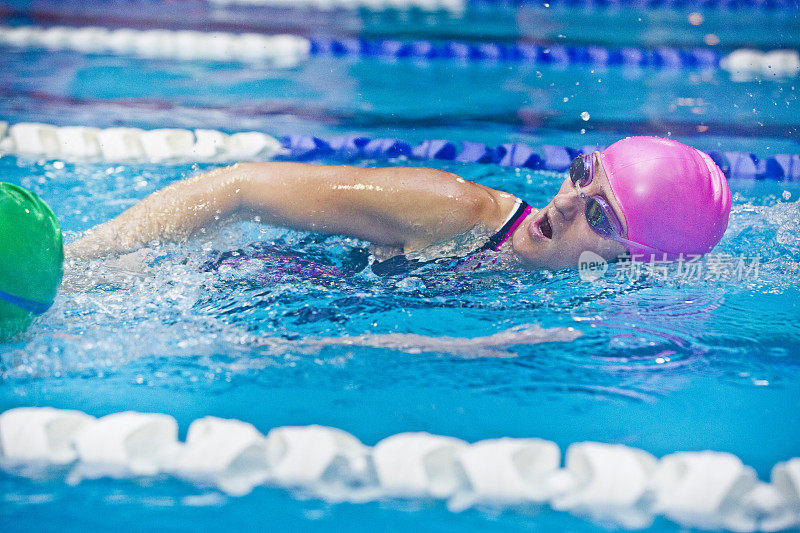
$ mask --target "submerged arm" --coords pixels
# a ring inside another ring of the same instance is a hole
[[[404,167],[372,168],[314,165],[294,163],[247,163],[223,168],[174,183],[149,196],[117,217],[94,228],[67,249],[67,256],[84,257],[132,251],[152,241],[176,241],[186,238],[235,214],[258,216],[266,223],[302,230],[357,237],[379,244],[414,249],[445,239],[462,232],[481,222],[491,226],[498,226],[514,200],[512,196],[464,180],[453,174],[433,169]]]
[[[428,353],[447,353],[465,358],[488,357],[516,357],[516,353],[508,349],[515,345],[524,345],[551,342],[570,342],[581,336],[582,332],[571,327],[542,328],[536,325],[525,324],[488,336],[468,338],[462,337],[437,337],[414,334],[368,334],[357,336],[331,337],[305,339],[296,343],[308,351],[315,352],[330,346],[346,346],[383,348],[411,354]]]

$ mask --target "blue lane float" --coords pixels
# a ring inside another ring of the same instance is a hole
[[[416,158],[434,160],[432,159],[451,160],[455,159],[458,150],[454,143],[443,140],[427,140],[412,148],[412,155]]]
[[[541,45],[526,42],[512,43],[441,41],[416,40],[408,42],[391,39],[371,40],[352,38],[315,37],[310,39],[310,54],[318,56],[351,57],[373,57],[385,59],[412,59],[421,60],[444,59],[465,62],[479,61],[492,62],[507,61],[512,62],[561,66],[576,65],[586,65],[595,67],[614,66],[668,69],[702,69],[719,67],[721,56],[716,52],[707,48],[680,49],[665,47],[650,49],[634,47],[608,48],[595,45],[589,46]]]
[[[455,156],[454,160],[461,162],[471,162],[485,164],[494,162],[494,150],[482,143],[477,142],[463,141],[462,144],[462,150]]]
[[[586,145],[576,148],[554,145],[531,146],[523,143],[506,143],[493,147],[477,142],[463,141],[459,143],[441,139],[424,140],[418,144],[412,145],[400,139],[384,138],[371,139],[367,137],[355,135],[333,137],[327,140],[307,135],[294,135],[281,138],[285,151],[284,159],[304,161],[327,158],[350,160],[361,159],[389,159],[404,158],[416,160],[440,160],[487,164],[563,172],[567,170],[573,158],[579,154],[603,150],[604,145]],[[729,179],[734,179],[800,181],[800,154],[780,154],[762,159],[751,153],[730,151],[722,152],[713,151],[708,153]]]
[[[759,159],[755,154],[743,152],[713,152],[708,153],[727,176],[733,179],[770,179],[784,181],[800,181],[800,155],[780,154],[763,159]]]
[[[281,138],[284,147],[289,153],[292,159],[301,161],[323,157],[332,154],[333,150],[330,144],[318,138],[307,135],[291,135]]]

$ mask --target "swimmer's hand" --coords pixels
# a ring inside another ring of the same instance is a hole
[[[490,357],[508,358],[517,356],[517,353],[507,349],[515,345],[534,344],[549,342],[569,342],[581,336],[582,332],[571,327],[543,328],[536,325],[525,324],[488,336],[470,338],[456,337],[436,337],[413,334],[367,334],[358,336],[330,337],[304,340],[300,342],[301,351],[318,351],[327,346],[350,346],[384,348],[410,354],[431,353],[446,353],[465,358]]]

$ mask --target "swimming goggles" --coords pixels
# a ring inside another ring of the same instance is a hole
[[[663,251],[623,238],[623,225],[611,206],[606,199],[601,196],[589,196],[582,191],[580,187],[586,187],[592,182],[594,175],[593,155],[589,154],[581,154],[572,161],[570,167],[570,179],[573,185],[577,190],[580,197],[586,201],[585,214],[587,222],[594,232],[601,236],[615,241],[625,245],[629,248],[633,246],[652,254],[666,254]]]

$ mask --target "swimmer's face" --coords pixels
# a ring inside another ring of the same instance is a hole
[[[600,236],[590,227],[585,214],[585,200],[581,198],[568,176],[553,200],[540,210],[529,215],[514,233],[512,243],[515,253],[531,268],[552,270],[569,267],[578,268],[580,254],[586,251],[592,251],[607,260],[615,259],[626,252],[626,248],[618,242]],[[601,196],[607,200],[623,224],[624,236],[627,236],[627,225],[618,204],[612,193],[609,182],[598,157],[599,153],[595,152],[593,156],[594,178],[588,186],[581,188],[587,196]]]

